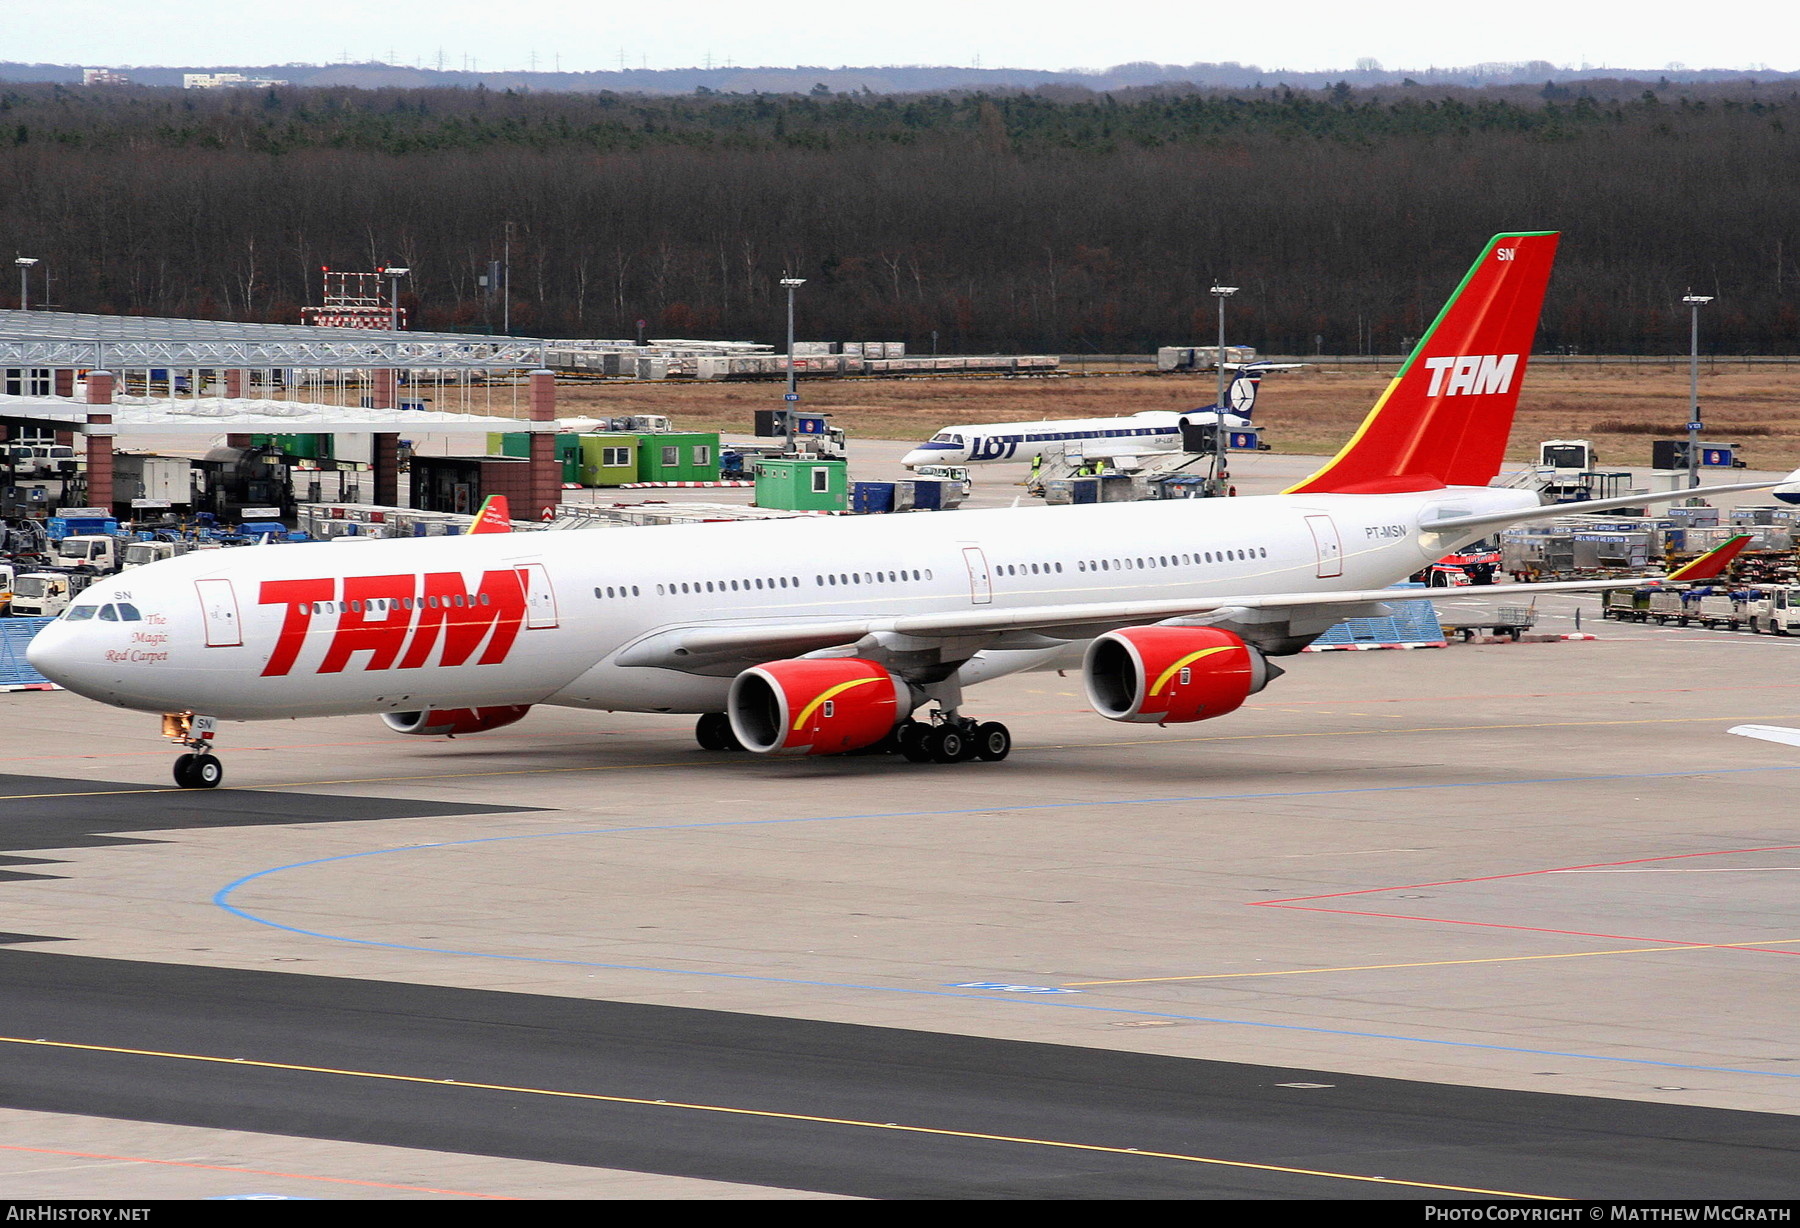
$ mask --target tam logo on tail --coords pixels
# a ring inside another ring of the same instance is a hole
[[[1423,364],[1431,374],[1426,396],[1470,394],[1475,395],[1500,394],[1509,393],[1520,355],[1482,355],[1429,358]]]
[[[1558,235],[1546,232],[1495,235],[1345,448],[1321,469],[1287,493],[1376,493],[1431,490],[1453,485],[1484,486],[1499,472],[1555,255]]]

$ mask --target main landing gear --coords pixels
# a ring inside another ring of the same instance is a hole
[[[936,710],[929,721],[906,719],[878,743],[850,754],[899,753],[913,763],[935,762],[945,764],[975,760],[998,761],[1007,758],[1013,745],[1009,729],[996,721],[982,723]],[[731,726],[728,715],[721,713],[705,713],[697,719],[694,738],[701,749],[711,751],[744,751]]]
[[[895,737],[900,753],[911,762],[949,764],[972,760],[999,761],[1008,757],[1012,744],[1010,732],[1005,725],[995,722],[978,723],[970,719],[937,711],[929,723],[908,719],[897,728]]]
[[[695,729],[695,738],[701,749],[711,751],[740,751],[744,749],[732,728],[728,715],[724,713],[705,713],[698,718]]]
[[[163,715],[163,735],[188,749],[176,759],[173,769],[174,782],[182,789],[215,789],[223,780],[222,762],[211,752],[213,738],[216,731],[216,718],[186,712]]]

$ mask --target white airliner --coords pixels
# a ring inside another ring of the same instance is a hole
[[[1227,390],[1223,416],[1214,405],[1188,411],[1144,411],[1130,416],[961,425],[946,427],[904,455],[901,464],[912,469],[922,465],[960,465],[1030,460],[1048,448],[1063,449],[1066,454],[1105,457],[1182,450],[1184,425],[1211,427],[1221,420],[1227,430],[1249,429],[1262,370],[1281,369],[1271,364],[1256,364],[1240,370]]]
[[[165,731],[188,747],[174,773],[183,787],[212,787],[223,775],[212,745],[218,721],[373,713],[401,734],[444,735],[492,729],[517,721],[534,705],[701,715],[695,734],[705,748],[817,755],[893,747],[914,760],[1004,759],[1012,742],[1005,726],[963,716],[965,687],[1030,668],[1079,667],[1091,706],[1117,722],[1181,723],[1224,716],[1282,672],[1275,663],[1344,618],[1379,613],[1386,586],[1506,524],[1566,513],[1529,493],[1484,485],[1498,472],[1555,250],[1554,233],[1496,236],[1350,442],[1316,473],[1280,496],[678,526],[607,534],[477,532],[469,536],[192,553],[93,585],[31,644],[29,660],[51,680],[104,703],[165,714]],[[1584,511],[1688,497],[1685,491],[1589,502]],[[1581,582],[1513,587],[1508,592],[1603,587]]]

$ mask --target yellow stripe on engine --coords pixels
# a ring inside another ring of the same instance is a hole
[[[1160,693],[1169,680],[1183,668],[1202,658],[1218,653],[1232,651],[1233,645],[1222,645],[1194,652],[1180,659],[1159,677],[1149,693],[1152,697]]]
[[[813,714],[820,706],[844,692],[855,687],[880,681],[879,677],[867,677],[842,683],[829,689],[811,701],[800,713],[793,723],[793,731],[800,731]]]

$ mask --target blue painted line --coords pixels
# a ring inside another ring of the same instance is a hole
[[[532,833],[430,843],[336,855],[272,867],[240,877],[216,891],[213,904],[246,921],[296,935],[373,948],[511,962],[906,995],[1008,1003],[1143,1018],[1408,1043],[1679,1070],[1800,1079],[1800,1072],[1779,1072],[1464,1041],[1083,1003],[1033,994],[954,993],[946,990],[819,980],[518,955],[387,942],[311,930],[274,921],[232,904],[230,897],[249,884],[274,875],[332,863],[434,849],[518,841],[655,832],[675,832],[880,819],[940,817],[1132,805],[1263,800],[1394,792],[1596,782],[1800,771],[1800,764],[1756,767],[1493,781],[1442,782],[1433,784],[1099,800],[768,819],[732,820]]]

